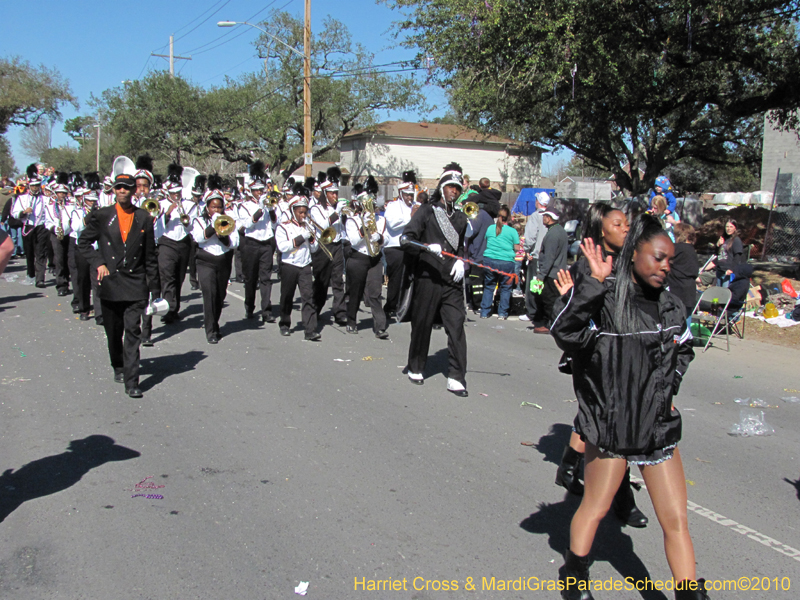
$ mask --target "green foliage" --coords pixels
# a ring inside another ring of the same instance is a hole
[[[657,0],[645,3],[635,0],[432,0],[387,0],[391,5],[405,9],[409,16],[398,28],[408,34],[407,43],[420,49],[419,58],[435,62],[435,80],[448,89],[455,111],[474,127],[501,134],[511,132],[533,142],[571,149],[593,167],[611,171],[622,188],[637,194],[646,190],[664,169],[690,157],[718,164],[747,164],[738,151],[746,139],[747,119],[772,110],[784,122],[800,104],[800,61],[796,20],[800,11],[798,0]],[[621,168],[629,162],[633,178]]]
[[[147,151],[157,158],[175,160],[191,155],[194,160],[216,155],[231,163],[250,163],[258,158],[270,165],[273,175],[292,172],[303,163],[302,146],[304,131],[303,78],[303,58],[263,35],[255,42],[261,56],[266,56],[266,69],[234,80],[230,79],[222,86],[206,90],[178,77],[173,79],[164,73],[152,73],[142,79],[105,92],[95,104],[128,156]],[[335,152],[343,135],[354,129],[374,124],[376,111],[425,108],[425,101],[412,77],[382,74],[372,67],[373,57],[360,46],[352,43],[343,23],[328,18],[321,33],[312,38],[311,105],[314,155],[317,159]],[[275,12],[261,26],[293,48],[303,48],[303,22],[287,13]]]
[[[38,123],[42,117],[47,116],[54,120],[60,119],[60,108],[68,102],[77,108],[77,102],[70,89],[68,82],[64,80],[56,69],[49,69],[43,66],[35,67],[17,57],[6,59],[0,59],[0,134],[5,133],[11,125],[29,126]]]
[[[0,175],[5,176],[12,176],[17,173],[17,169],[8,141],[4,135],[0,135]]]

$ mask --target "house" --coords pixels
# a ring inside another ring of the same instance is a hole
[[[352,177],[351,183],[362,182],[369,175],[374,175],[382,185],[400,183],[402,171],[415,170],[419,185],[431,188],[435,187],[444,166],[451,162],[457,162],[474,185],[482,177],[489,178],[493,186],[503,191],[517,191],[523,187],[538,186],[541,175],[541,159],[542,149],[531,145],[524,145],[504,137],[486,135],[458,125],[388,121],[371,127],[351,132],[342,138],[340,149],[340,160],[343,170],[347,169]]]
[[[761,185],[760,190],[771,192],[774,190],[777,170],[781,170],[782,179],[786,179],[783,175],[794,174],[794,182],[800,180],[800,138],[796,131],[780,131],[770,122],[769,118],[765,116],[762,152]]]

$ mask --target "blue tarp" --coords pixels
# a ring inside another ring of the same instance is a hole
[[[543,191],[549,193],[552,197],[555,193],[555,189],[543,188],[522,188],[512,210],[512,214],[520,213],[527,216],[536,211],[535,200],[535,195],[538,193]]]

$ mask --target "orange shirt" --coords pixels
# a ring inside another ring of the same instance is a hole
[[[134,213],[135,209],[130,212],[126,212],[121,208],[119,204],[115,204],[123,243],[126,243],[127,238],[133,223]]]

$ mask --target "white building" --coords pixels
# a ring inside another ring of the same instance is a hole
[[[457,162],[474,185],[483,177],[489,178],[493,186],[504,191],[516,191],[523,187],[538,187],[541,176],[541,148],[529,145],[522,145],[507,138],[488,136],[461,126],[430,123],[413,123],[397,121],[388,121],[369,128],[348,133],[341,141],[341,166],[349,171],[353,181],[361,181],[370,174],[384,184],[398,183],[403,171],[414,170],[421,185],[431,187],[436,184],[444,166],[451,162]]]

